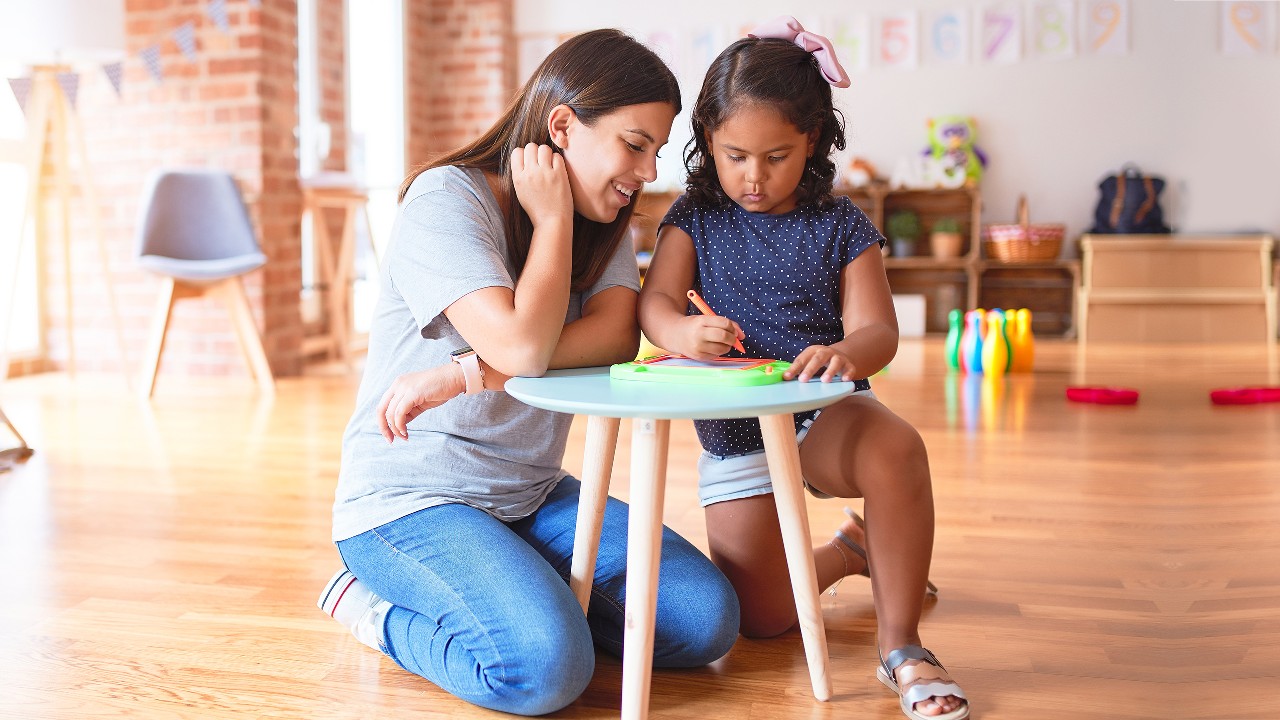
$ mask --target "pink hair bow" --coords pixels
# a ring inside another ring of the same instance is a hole
[[[830,84],[839,88],[846,88],[851,85],[847,74],[838,61],[833,46],[827,38],[812,32],[805,31],[801,24],[794,17],[784,15],[776,18],[755,28],[747,36],[755,38],[776,38],[792,42],[815,57],[823,75]]]

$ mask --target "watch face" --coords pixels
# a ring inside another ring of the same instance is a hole
[[[464,346],[460,348],[455,350],[450,353],[451,357],[458,358],[474,353],[474,350],[469,346]]]

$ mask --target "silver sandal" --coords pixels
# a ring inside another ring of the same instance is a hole
[[[943,679],[946,672],[944,667],[930,651],[918,645],[906,645],[890,652],[887,659],[881,656],[877,676],[880,681],[900,696],[900,708],[906,716],[915,720],[962,720],[969,717],[970,711],[968,700],[961,688],[948,677]],[[914,711],[915,704],[931,698],[948,696],[955,697],[965,701],[962,706],[948,713],[936,715],[925,715]],[[900,683],[894,672],[911,660],[922,661],[917,664],[902,668],[903,677]]]

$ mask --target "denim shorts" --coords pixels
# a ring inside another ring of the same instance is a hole
[[[700,503],[704,507],[715,503],[772,493],[772,486],[765,451],[761,450],[739,455],[719,456],[703,451],[698,461]],[[797,444],[801,444],[815,421],[822,414],[820,409],[813,418],[803,423],[796,436]],[[806,484],[805,488],[815,497],[828,498],[833,497]],[[870,389],[853,392],[854,396],[876,397]]]

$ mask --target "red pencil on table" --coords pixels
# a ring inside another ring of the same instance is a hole
[[[705,302],[702,298],[696,291],[691,289],[687,294],[689,299],[699,311],[705,315],[714,317],[718,316]],[[746,351],[740,340],[735,337],[733,343],[736,349],[744,354]]]

